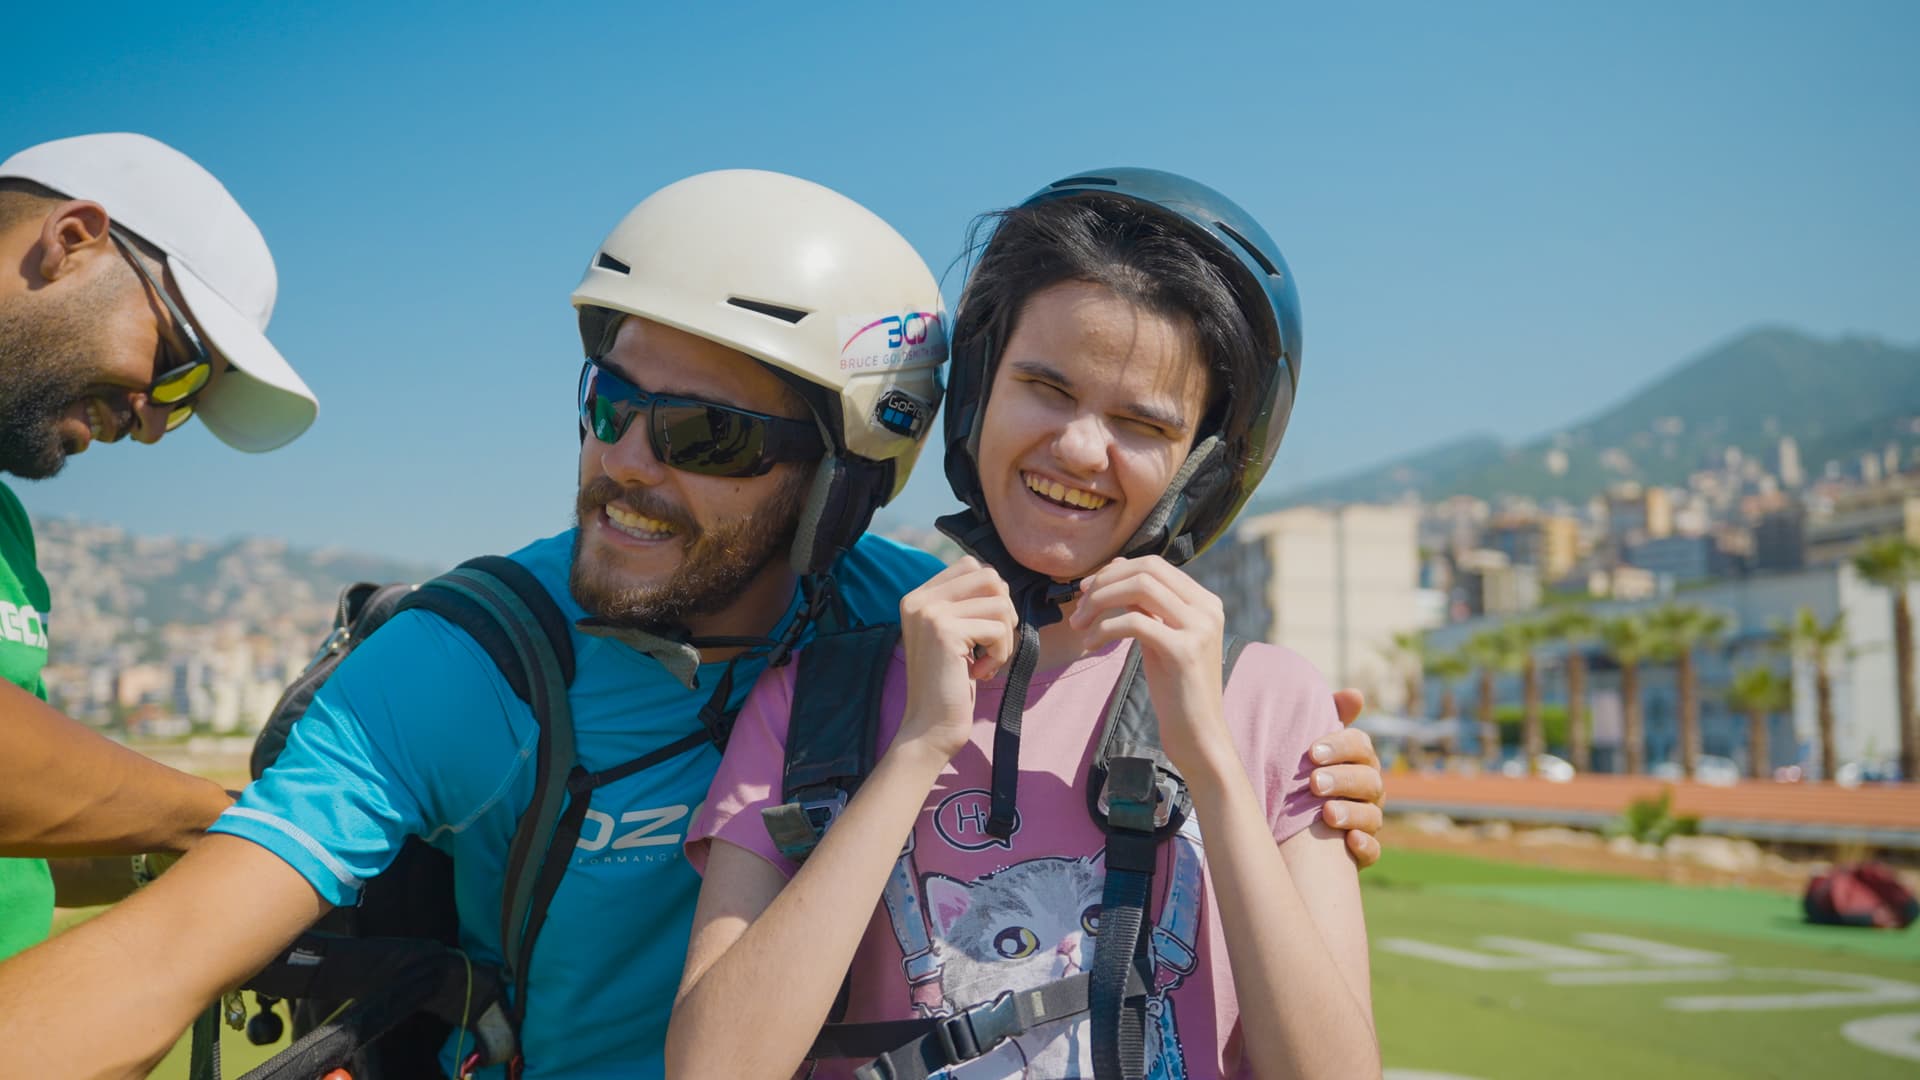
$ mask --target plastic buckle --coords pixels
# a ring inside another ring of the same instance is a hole
[[[1173,779],[1162,774],[1151,759],[1138,757],[1115,757],[1109,761],[1105,783],[1096,801],[1096,807],[1114,826],[1141,832],[1151,832],[1167,825],[1171,818],[1176,791]]]
[[[934,1029],[948,1066],[958,1065],[988,1053],[1002,1042],[1020,1033],[1019,1016],[1013,1005],[1013,991],[1004,991],[991,1001],[970,1006],[951,1016],[939,1019]],[[976,1026],[975,1018],[983,1018],[986,1023]]]
[[[846,808],[848,801],[847,793],[843,790],[837,790],[830,796],[825,798],[800,800],[798,804],[808,823],[813,829],[817,837],[823,837],[827,830]]]

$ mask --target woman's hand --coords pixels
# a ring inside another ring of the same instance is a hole
[[[956,562],[902,599],[901,624],[908,669],[907,708],[894,745],[923,745],[947,759],[967,743],[971,731],[978,681],[989,678],[1010,660],[1018,622],[1007,585],[996,571],[970,556]]]
[[[1190,775],[1207,754],[1232,749],[1222,707],[1222,648],[1225,615],[1220,599],[1159,556],[1115,560],[1081,581],[1079,601],[1068,622],[1089,634],[1086,644],[1089,651],[1121,638],[1132,638],[1141,648],[1142,668],[1159,721],[1163,748],[1175,766]]]

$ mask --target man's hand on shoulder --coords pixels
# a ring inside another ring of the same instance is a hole
[[[1309,751],[1316,766],[1311,777],[1312,790],[1327,799],[1321,814],[1328,825],[1345,831],[1349,853],[1362,870],[1378,861],[1383,851],[1376,836],[1383,824],[1384,786],[1379,760],[1369,734],[1350,726],[1364,708],[1364,697],[1357,689],[1343,689],[1332,695],[1343,729],[1318,740]]]

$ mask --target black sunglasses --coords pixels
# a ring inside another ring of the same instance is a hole
[[[814,461],[825,454],[825,443],[813,422],[767,415],[699,400],[661,395],[642,390],[617,373],[590,358],[583,368],[578,391],[581,425],[603,443],[618,443],[635,418],[645,413],[651,449],[659,460],[679,470],[702,475],[744,477],[763,475],[780,462]]]
[[[171,407],[165,422],[166,430],[173,431],[193,415],[193,400],[211,378],[212,368],[209,352],[182,310],[147,268],[132,243],[117,226],[109,225],[110,236],[139,276],[159,299],[187,346],[188,356],[184,362],[158,373],[145,392],[152,403]]]

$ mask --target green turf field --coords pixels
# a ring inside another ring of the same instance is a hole
[[[1451,855],[1390,851],[1385,862],[1362,875],[1373,954],[1375,1008],[1391,1080],[1446,1076],[1481,1080],[1659,1078],[1908,1078],[1920,1075],[1920,930],[1880,932],[1806,926],[1795,898],[1744,890],[1692,888],[1494,863]],[[229,1030],[224,1041],[227,1076],[239,1076],[267,1053]],[[153,1075],[164,1080],[185,1080],[188,1060],[184,1042]]]
[[[1498,864],[1448,855],[1390,851],[1382,865],[1362,875],[1373,957],[1376,1017],[1389,1070],[1492,1079],[1546,1077],[1563,1080],[1594,1078],[1913,1077],[1920,1074],[1920,932],[1811,927],[1801,923],[1796,898],[1742,890],[1691,888]]]

